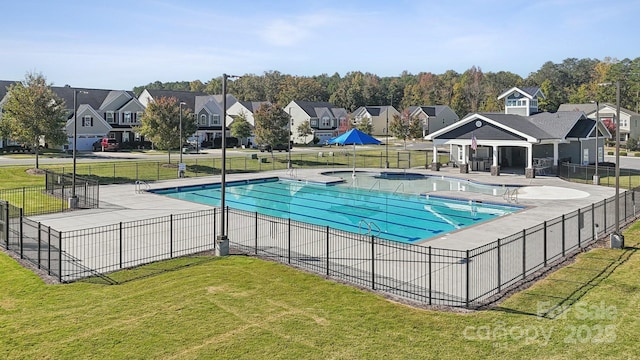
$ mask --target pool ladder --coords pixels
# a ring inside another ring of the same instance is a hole
[[[360,220],[358,233],[361,234],[379,236],[381,232],[379,226],[372,221],[368,222],[367,221],[363,219],[364,220]],[[366,231],[366,233],[363,233],[362,231],[363,227]],[[373,234],[374,230],[377,233]]]
[[[508,187],[503,195],[503,199],[510,203],[515,202],[513,203],[518,203],[518,188],[514,188],[513,190],[510,190]]]
[[[141,180],[137,180],[135,183],[135,193],[142,193],[148,190],[150,190],[150,185],[145,181]]]

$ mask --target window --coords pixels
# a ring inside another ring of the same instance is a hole
[[[113,111],[110,111],[106,112],[105,116],[107,123],[113,123],[115,122],[114,113]]]
[[[313,119],[315,120],[312,120],[310,121],[310,125],[313,127],[317,127],[318,125],[316,124],[318,124],[317,120]]]
[[[139,123],[140,122],[142,117],[143,117],[144,112],[140,111],[136,112],[136,117],[135,122]]]
[[[220,115],[218,114],[214,114],[213,117],[213,125],[219,125],[220,123]]]
[[[531,104],[530,106],[534,108],[537,108],[538,106],[538,101],[537,99],[533,99],[531,100]]]
[[[91,116],[87,115],[84,115],[82,119],[82,127],[89,127],[93,126],[93,119]]]
[[[208,125],[207,124],[207,115],[205,114],[201,114],[200,116],[199,125],[204,126]]]
[[[321,121],[321,127],[329,127],[330,125],[330,118],[328,117],[323,117]]]
[[[125,113],[124,111],[124,118],[123,123],[126,124],[130,124],[132,121],[132,115],[130,111],[126,111]]]

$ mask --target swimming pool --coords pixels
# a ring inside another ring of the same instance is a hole
[[[457,230],[518,211],[523,207],[451,199],[427,195],[403,194],[296,181],[280,180],[276,178],[263,179],[226,183],[226,205],[232,208],[319,225],[356,233],[366,233],[385,239],[407,243],[411,243]],[[216,206],[220,206],[220,184],[211,184],[176,188],[153,190],[154,193],[184,200]]]
[[[426,175],[417,173],[393,172],[356,172],[356,178],[352,176],[353,172],[347,171],[333,171],[322,173],[325,175],[338,177],[344,180],[343,186],[354,187],[375,190],[419,194],[443,191],[470,192],[496,196],[503,196],[506,190],[512,190],[516,186],[509,186],[493,184],[486,184],[458,178],[442,176]]]

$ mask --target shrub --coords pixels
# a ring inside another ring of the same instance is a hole
[[[635,153],[634,154],[635,157],[640,157],[640,152],[637,152]]]
[[[620,156],[627,156],[627,152],[625,151],[621,151],[620,154]]]
[[[626,147],[628,151],[635,151],[640,149],[639,146],[638,140],[635,138],[629,138],[626,143]]]
[[[613,151],[609,151],[608,150],[607,155],[614,155],[614,152]]]

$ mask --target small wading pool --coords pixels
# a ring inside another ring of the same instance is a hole
[[[522,207],[444,198],[431,195],[404,194],[296,181],[280,180],[276,178],[268,178],[248,181],[228,182],[226,188],[226,205],[232,208],[269,215],[356,233],[367,233],[371,227],[371,234],[384,239],[407,243],[411,243],[484,222],[522,209]],[[215,206],[220,206],[220,184],[212,184],[153,190],[153,193],[179,199]]]
[[[517,186],[509,186],[479,183],[468,180],[442,176],[426,175],[415,173],[385,172],[380,173],[374,172],[356,172],[356,178],[352,176],[353,172],[349,171],[324,172],[323,175],[338,177],[344,180],[343,186],[355,187],[370,190],[375,190],[419,194],[430,193],[440,191],[454,191],[478,193],[495,196],[503,196],[507,190],[513,190]]]

